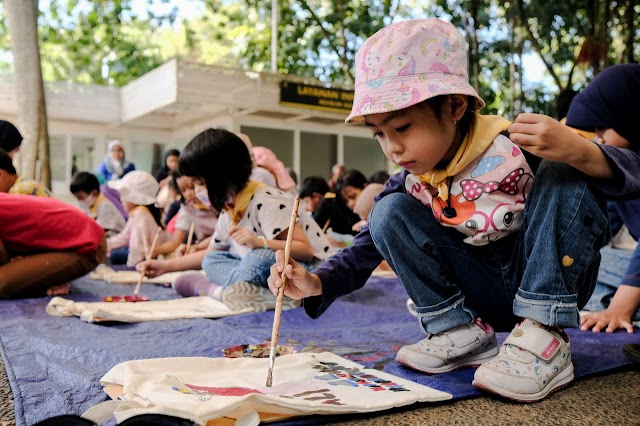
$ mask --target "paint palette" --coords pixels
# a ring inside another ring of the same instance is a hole
[[[140,302],[149,301],[149,298],[144,296],[134,295],[127,295],[123,296],[107,296],[103,297],[103,301],[106,302]]]
[[[223,349],[222,351],[225,357],[230,358],[268,358],[270,353],[271,345],[270,343],[264,343],[260,344],[245,344]],[[276,356],[285,355],[299,352],[294,346],[282,345],[276,345]]]

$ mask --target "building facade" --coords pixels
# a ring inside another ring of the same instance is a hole
[[[350,105],[349,90],[339,87],[327,88],[315,81],[268,73],[257,73],[173,59],[123,87],[86,86],[68,83],[47,83],[45,91],[50,139],[53,191],[63,197],[67,193],[72,172],[83,170],[93,171],[103,159],[108,141],[119,138],[124,144],[127,159],[135,163],[137,169],[151,171],[161,163],[166,150],[173,148],[182,149],[194,135],[209,127],[219,127],[248,134],[254,145],[269,147],[288,166],[293,168],[301,181],[311,175],[330,176],[331,167],[336,163],[361,170],[367,176],[377,170],[387,169],[387,162],[369,130],[361,126],[351,126],[344,123]],[[13,75],[0,76],[0,117],[19,125]]]

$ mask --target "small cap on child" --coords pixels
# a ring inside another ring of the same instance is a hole
[[[122,179],[107,182],[109,187],[118,191],[123,200],[136,205],[149,205],[155,203],[159,185],[155,178],[147,172],[141,171],[131,171],[125,175]]]
[[[365,115],[381,113],[403,109],[440,95],[459,94],[474,96],[478,100],[479,110],[486,105],[468,81],[468,73],[467,44],[461,33],[451,24],[435,18],[396,22],[382,29],[366,40],[357,53],[355,63],[355,93],[352,111],[345,121],[352,124],[363,124]]]
[[[640,64],[620,64],[607,68],[596,76],[573,100],[568,111],[566,125],[582,130],[593,131],[597,129],[613,129],[632,144],[637,151],[640,147],[640,128],[637,123],[637,105],[640,92]]]

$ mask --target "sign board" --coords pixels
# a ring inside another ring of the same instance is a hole
[[[351,111],[354,95],[354,91],[323,87],[285,81],[281,81],[280,86],[280,104],[286,106],[300,107],[319,110],[349,114]]]

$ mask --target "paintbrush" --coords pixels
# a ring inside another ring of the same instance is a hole
[[[158,228],[153,241],[150,249],[146,252],[145,256],[145,260],[149,260],[151,257],[154,251],[161,232],[161,228]],[[146,273],[146,268],[140,272],[140,276],[134,291],[133,296],[137,296],[139,292],[141,285]]]
[[[190,228],[187,240],[185,252],[185,255],[189,253],[191,246],[193,238],[194,232],[195,223],[193,221],[190,226]]]
[[[284,265],[281,277],[281,286],[279,289],[276,303],[272,330],[271,345],[269,357],[269,368],[266,383],[266,387],[271,387],[273,370],[277,348],[282,309],[286,279],[285,268],[289,261],[294,230],[296,223],[298,207],[299,207],[300,198],[299,193],[295,199],[285,246],[285,252]]]
[[[331,221],[331,218],[329,218],[326,222],[322,229],[322,232],[325,233],[326,233],[327,230]]]

